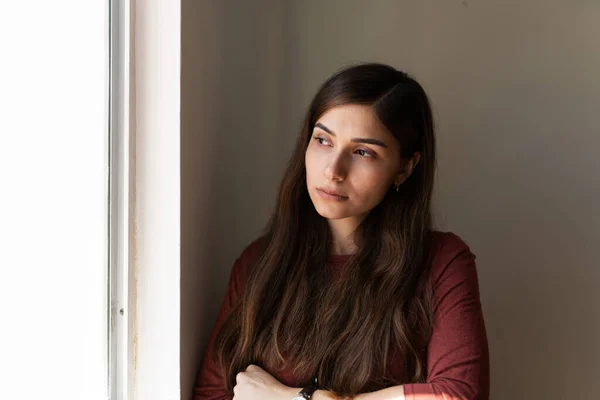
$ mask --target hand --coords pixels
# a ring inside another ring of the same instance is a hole
[[[288,400],[294,397],[298,391],[284,385],[267,372],[260,367],[252,364],[247,367],[245,371],[241,372],[236,375],[236,384],[234,388],[234,400]]]

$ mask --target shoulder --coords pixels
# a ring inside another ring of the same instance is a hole
[[[265,238],[261,236],[255,239],[247,245],[237,259],[236,263],[247,267],[257,261],[264,249],[265,242]]]
[[[242,291],[248,278],[252,266],[258,259],[263,251],[265,242],[263,237],[259,237],[246,246],[236,260],[231,271],[231,280],[238,291]]]
[[[438,283],[442,278],[458,278],[475,273],[475,256],[468,245],[462,238],[451,232],[432,231],[430,245],[431,268],[430,273],[432,276],[434,283]]]
[[[253,263],[259,257],[262,250],[263,249],[264,239],[263,237],[258,237],[247,245],[238,257],[236,262],[240,261],[243,263]]]

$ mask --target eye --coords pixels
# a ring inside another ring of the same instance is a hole
[[[317,136],[317,137],[312,138],[315,140],[320,144],[318,145],[330,145],[330,142],[326,139],[322,137]]]
[[[367,150],[363,149],[359,149],[355,151],[358,154],[362,157],[375,157],[375,154]]]

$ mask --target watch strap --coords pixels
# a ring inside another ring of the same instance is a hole
[[[303,388],[298,394],[299,395],[295,398],[301,398],[307,400],[311,399],[312,396],[317,389],[317,379],[316,377],[314,383],[312,383],[307,387]]]
[[[299,396],[307,400],[311,398],[314,393],[317,389],[314,385],[312,385],[303,389],[299,392]]]

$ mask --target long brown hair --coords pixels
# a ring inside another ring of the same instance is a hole
[[[293,154],[282,180],[275,209],[264,234],[260,254],[253,265],[243,294],[233,308],[217,337],[214,355],[223,372],[227,391],[232,394],[236,375],[250,364],[256,364],[273,374],[284,366],[293,368],[294,375],[307,383],[318,377],[319,386],[341,396],[348,396],[405,382],[390,382],[383,379],[390,345],[398,349],[393,359],[403,360],[410,382],[423,382],[426,377],[426,349],[432,325],[431,286],[428,280],[431,217],[430,208],[435,166],[435,145],[433,119],[429,101],[423,88],[407,74],[382,64],[361,64],[339,71],[323,84],[312,101]],[[357,230],[355,241],[359,250],[347,261],[342,279],[332,279],[330,268],[326,268],[330,237],[327,221],[317,213],[310,199],[306,185],[305,154],[316,120],[330,108],[345,104],[371,105],[382,122],[400,143],[401,157],[406,160],[420,151],[420,161],[398,192],[390,190],[380,204],[371,211]]]

